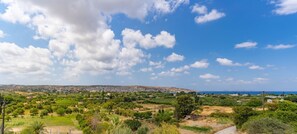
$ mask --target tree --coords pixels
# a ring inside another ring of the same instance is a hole
[[[242,125],[247,121],[248,121],[248,118],[254,115],[255,115],[255,113],[252,108],[245,106],[240,106],[233,108],[234,114],[234,121],[235,125],[239,128],[241,128]]]
[[[177,103],[175,107],[175,113],[176,117],[178,120],[185,117],[187,115],[191,114],[191,113],[195,108],[194,100],[189,96],[187,95],[180,95],[182,96],[178,96],[177,99]]]
[[[125,120],[124,122],[132,131],[136,131],[141,125],[141,122],[137,120]]]

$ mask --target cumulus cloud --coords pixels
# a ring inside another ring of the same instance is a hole
[[[294,48],[295,46],[296,45],[291,45],[287,44],[289,45],[281,44],[279,45],[269,45],[265,48],[270,49],[276,50],[287,49]]]
[[[173,53],[164,59],[167,60],[165,61],[172,62],[182,61],[186,58],[182,55],[176,54],[177,53]]]
[[[265,68],[257,65],[253,65],[249,67],[249,69],[254,70],[263,70]]]
[[[186,65],[181,67],[175,68],[171,68],[171,69],[167,71],[163,71],[158,74],[160,76],[175,76],[182,73],[185,74],[187,74],[189,69],[190,69],[190,66]]]
[[[137,45],[138,45],[143,48],[148,49],[154,48],[157,47],[162,46],[166,48],[173,48],[175,44],[175,36],[165,31],[161,31],[159,35],[153,36],[150,34],[143,35],[140,30],[127,29],[127,28],[122,31],[123,40],[123,44],[128,47],[134,47]]]
[[[192,9],[193,14],[194,13],[203,14],[207,14],[208,10],[206,6],[197,4],[195,4]]]
[[[114,0],[102,1],[90,0],[86,1],[76,0],[72,0],[70,5],[69,1],[47,0],[37,1],[39,0],[28,0],[24,1],[18,0],[4,0],[0,2],[6,7],[0,15],[1,19],[11,23],[18,23],[27,26],[35,31],[34,39],[43,39],[49,41],[48,47],[50,52],[49,58],[52,54],[64,68],[65,74],[70,78],[84,73],[97,74],[107,72],[115,72],[118,74],[129,74],[129,70],[139,63],[142,63],[143,59],[147,57],[141,48],[147,49],[158,47],[173,48],[175,44],[175,37],[166,31],[162,31],[158,34],[154,36],[147,34],[143,35],[139,30],[126,29],[122,32],[123,36],[123,41],[116,39],[113,31],[108,24],[112,19],[112,15],[119,14],[123,14],[130,18],[134,18],[142,20],[150,13],[165,14],[175,11],[180,5],[187,4],[189,0],[145,0],[141,1],[137,0]]]
[[[192,12],[197,14],[199,15],[194,18],[196,19],[194,19],[196,23],[201,24],[208,22],[217,20],[226,16],[225,13],[221,12],[220,12],[216,9],[212,9],[209,13],[207,7],[203,5],[201,5],[195,4],[192,8]]]
[[[141,68],[140,71],[143,72],[152,72],[154,70],[150,67],[148,68]]]
[[[201,60],[199,61],[194,62],[196,63],[191,64],[191,67],[194,68],[208,68],[209,64],[207,60]]]
[[[273,11],[277,14],[282,15],[287,15],[297,13],[297,1],[295,0],[273,0],[272,3],[276,5],[276,9]]]
[[[241,66],[241,64],[239,63],[234,63],[233,61],[226,58],[217,58],[216,60],[220,65],[225,66]]]
[[[236,43],[235,48],[247,48],[245,49],[255,48],[257,46],[257,42],[244,42],[242,43],[237,44]]]
[[[224,79],[226,80],[224,81],[228,84],[238,84],[242,85],[243,84],[248,84],[246,85],[251,84],[263,84],[268,82],[269,80],[270,79],[259,77],[254,78],[250,80],[235,79],[231,77],[231,78]]]
[[[24,48],[22,48],[17,45],[13,43],[1,42],[0,45],[0,73],[13,74],[35,74],[39,75],[43,74],[47,74],[50,72],[50,68],[53,63],[51,59],[51,55],[49,50],[47,49],[31,46]]]
[[[155,68],[164,68],[165,67],[164,62],[163,64],[160,60],[159,62],[149,61],[149,65]]]
[[[195,22],[199,24],[200,24],[212,21],[217,20],[225,16],[225,13],[220,12],[215,9],[212,9],[214,10],[210,10],[212,11],[208,13],[201,16],[195,17]]]
[[[200,75],[199,77],[202,79],[219,79],[220,77],[220,76],[207,73],[207,74]]]

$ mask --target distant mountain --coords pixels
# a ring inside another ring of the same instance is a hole
[[[89,91],[95,92],[98,91],[117,92],[142,92],[140,91],[149,92],[191,92],[195,90],[186,89],[182,88],[170,87],[164,87],[144,86],[138,86],[140,85],[132,86],[127,86],[107,85],[100,85],[80,86],[75,86],[69,85],[65,86],[59,85],[2,85],[1,84],[0,89],[4,90],[15,91],[31,91],[58,92],[70,92]]]

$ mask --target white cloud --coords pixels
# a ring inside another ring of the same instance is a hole
[[[276,5],[277,9],[274,10],[275,13],[281,15],[287,15],[297,13],[297,1],[295,0],[275,0],[271,3],[274,3]]]
[[[154,0],[154,8],[158,11],[162,13],[170,13],[176,10],[176,8],[183,4],[188,4],[189,2],[189,0]]]
[[[158,62],[149,61],[149,65],[155,68],[164,68],[165,65],[163,65],[165,64],[160,61]]]
[[[25,48],[22,48],[17,45],[13,43],[1,42],[0,45],[0,73],[17,74],[36,74],[38,75],[43,74],[47,74],[50,72],[50,68],[53,63],[51,59],[50,51],[47,49],[30,46]]]
[[[1,29],[0,32],[0,38],[4,38],[6,35]]]
[[[217,20],[225,16],[226,16],[225,13],[220,12],[215,9],[211,10],[208,14],[203,14],[205,15],[195,17],[195,22],[199,24],[200,24],[212,21]]]
[[[173,48],[175,44],[175,36],[165,31],[161,31],[160,34],[156,35],[155,37],[150,34],[143,35],[140,30],[127,29],[127,28],[122,31],[123,40],[123,44],[128,47],[134,47],[137,45],[138,45],[143,48],[148,49],[154,48],[157,47],[162,46],[166,48]]]
[[[241,66],[241,64],[239,63],[234,63],[233,61],[226,58],[217,58],[216,60],[220,65],[227,66]]]
[[[216,9],[212,9],[209,13],[207,7],[203,5],[195,4],[192,8],[192,13],[196,13],[199,15],[194,18],[194,19],[196,23],[201,24],[208,22],[217,20],[226,16],[226,14],[222,12],[220,12]]]
[[[173,53],[164,59],[167,60],[165,61],[172,62],[182,61],[186,58],[182,55],[176,54],[177,53]]]
[[[207,73],[208,74],[200,75],[201,80],[202,79],[218,79],[221,77],[216,75],[215,75]]]
[[[196,68],[208,68],[209,64],[207,60],[201,60],[199,61],[194,62],[196,63],[191,64],[191,67]]]
[[[129,74],[130,69],[139,64],[147,57],[143,51],[142,48],[152,48],[162,46],[168,48],[173,48],[175,44],[175,36],[165,31],[161,31],[159,35],[153,36],[149,34],[144,35],[139,31],[128,29],[136,34],[131,39],[137,40],[136,44],[131,43],[123,37],[123,43],[115,37],[113,30],[108,25],[112,19],[112,15],[119,14],[123,14],[131,18],[142,20],[150,13],[157,14],[157,15],[170,13],[176,10],[176,8],[183,4],[187,4],[189,0],[145,0],[141,1],[137,0],[111,0],[105,1],[87,0],[89,1],[73,0],[69,5],[69,1],[49,0],[44,0],[40,1],[34,0],[28,0],[24,1],[18,0],[2,0],[1,2],[6,7],[0,15],[1,19],[11,23],[18,23],[27,26],[35,31],[34,39],[43,39],[49,41],[49,49],[53,57],[59,59],[57,64],[61,64],[64,69],[66,75],[70,78],[76,77],[83,73],[96,74],[107,72],[114,72],[120,75],[125,74]],[[157,6],[158,2],[162,2],[162,4]],[[141,48],[139,48],[135,45],[139,45]]]
[[[257,46],[257,42],[244,42],[242,43],[237,44],[236,43],[235,48],[248,48],[246,49],[255,48]]]
[[[263,70],[264,68],[260,66],[256,65],[253,65],[249,67],[249,69],[254,70]]]
[[[148,68],[141,68],[140,71],[143,72],[152,72],[154,70],[150,67]]]
[[[206,10],[208,10],[206,6],[197,4],[195,4],[192,9],[193,14],[194,13],[203,14],[207,14],[208,11]]]
[[[182,73],[184,74],[188,74],[188,70],[191,68],[187,65],[177,68],[173,68],[167,71],[163,71],[158,74],[160,76],[175,76]]]
[[[260,77],[254,78],[251,80],[240,80],[242,79],[237,80],[231,77],[232,78],[228,77],[230,78],[225,79],[225,82],[228,84],[240,84],[238,85],[247,84],[263,84],[268,82],[269,80],[270,79]]]
[[[273,49],[275,50],[286,49],[293,48],[296,46],[294,45],[289,45],[281,44],[279,45],[269,45],[265,48],[269,49]]]

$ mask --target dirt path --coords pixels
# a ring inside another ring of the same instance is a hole
[[[216,134],[238,134],[236,131],[236,126],[232,126],[227,128],[226,128],[215,133]]]

